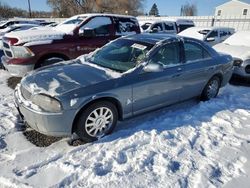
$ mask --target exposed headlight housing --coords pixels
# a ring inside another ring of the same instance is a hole
[[[60,112],[62,109],[61,102],[56,99],[52,97],[45,94],[37,94],[33,96],[32,97],[31,99],[34,104],[38,106],[43,110],[49,112]]]
[[[14,58],[28,58],[34,56],[34,54],[28,47],[20,46],[13,46],[11,47],[13,54]]]
[[[234,66],[240,67],[242,65],[243,61],[240,59],[235,59],[233,63]]]

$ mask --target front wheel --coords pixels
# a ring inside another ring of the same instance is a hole
[[[81,113],[76,125],[76,134],[84,141],[89,142],[94,141],[112,132],[115,127],[117,123],[118,117],[118,113],[116,108],[115,105],[110,102],[106,101],[101,101],[91,105],[85,110]]]
[[[218,94],[220,88],[221,82],[220,78],[217,76],[215,76],[211,78],[204,89],[202,93],[201,98],[202,101],[206,101],[216,97]]]

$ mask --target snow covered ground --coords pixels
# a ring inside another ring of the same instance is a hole
[[[12,89],[7,87],[6,81],[9,76],[7,72],[0,70],[0,187],[110,187],[209,187],[250,187],[250,159],[250,87],[228,85],[222,89],[218,97],[210,101],[197,103],[193,101],[148,114],[120,123],[113,134],[97,142],[74,146],[67,145],[67,137],[47,147],[38,147],[29,142],[20,129],[20,121],[13,103]]]

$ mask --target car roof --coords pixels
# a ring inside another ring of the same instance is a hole
[[[146,33],[142,33],[140,34],[136,34],[123,37],[124,39],[128,39],[136,41],[141,42],[152,44],[154,45],[159,42],[173,40],[177,40],[181,38],[183,37],[181,37],[176,35],[170,34],[152,34]]]
[[[134,16],[126,15],[114,14],[100,13],[89,13],[87,14],[81,14],[70,17],[72,18],[76,18],[74,19],[81,17],[85,17],[100,16],[110,16],[117,17],[132,18],[136,18]]]

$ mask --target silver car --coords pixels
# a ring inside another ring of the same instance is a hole
[[[250,31],[239,31],[237,32],[222,43],[218,44],[213,47],[216,50],[221,53],[225,53],[229,54],[233,57],[234,61],[234,70],[233,74],[236,76],[248,79],[250,79]]]
[[[220,87],[225,86],[231,77],[233,64],[231,55],[220,55],[214,50],[199,40],[176,36],[155,34],[156,35],[144,34],[139,34],[120,38],[106,45],[102,48],[86,56],[81,56],[75,60],[63,62],[34,71],[22,79],[20,83],[15,90],[15,101],[20,114],[31,127],[41,133],[54,136],[68,136],[75,133],[86,142],[93,141],[107,134],[111,133],[118,121],[175,103],[195,97],[199,97],[203,100],[208,100],[217,96]]]

